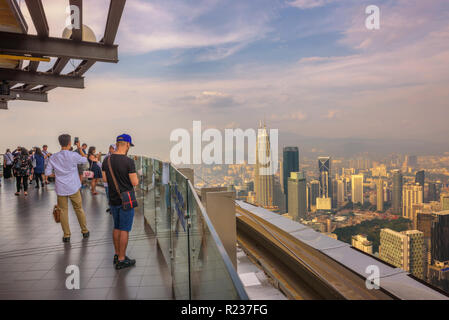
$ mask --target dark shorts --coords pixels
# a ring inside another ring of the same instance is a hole
[[[114,229],[117,229],[123,231],[131,231],[132,225],[133,225],[134,213],[134,209],[126,210],[128,211],[123,210],[122,206],[120,205],[118,206],[111,206],[110,208],[111,214],[113,218],[114,224]]]

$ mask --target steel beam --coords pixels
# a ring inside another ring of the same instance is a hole
[[[122,15],[126,1],[127,0],[111,0],[110,3],[107,20],[104,36],[102,42],[108,45],[112,45],[114,42]]]
[[[9,91],[11,92],[12,99],[19,100],[35,101],[40,102],[48,102],[48,97],[47,93],[42,93],[25,91],[17,90],[13,90]]]
[[[38,35],[42,37],[47,37],[49,34],[49,29],[48,24],[43,6],[41,0],[25,0],[27,6],[31,16],[34,25]]]
[[[21,70],[13,69],[0,68],[0,80],[12,81],[38,85],[44,85],[61,87],[76,88],[84,89],[84,77],[77,77],[62,75],[56,75],[47,73],[39,72],[30,72]]]
[[[57,57],[74,58],[72,59],[89,60],[118,63],[117,45],[107,45],[100,43],[81,41],[74,41],[69,39],[55,38],[51,37],[41,38],[38,36],[4,32],[0,32],[0,53],[14,53],[27,54]]]
[[[20,8],[15,0],[6,0],[7,3],[14,15],[16,19],[19,23],[22,33],[27,33],[28,31],[28,26],[24,18],[20,9]]]

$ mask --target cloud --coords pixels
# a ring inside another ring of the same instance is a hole
[[[286,3],[290,6],[295,7],[301,9],[308,9],[320,7],[324,6],[330,3],[336,1],[334,0],[296,0]]]
[[[231,95],[216,91],[204,91],[199,94],[186,96],[180,98],[180,100],[193,106],[196,107],[198,106],[203,107],[218,109],[233,107],[240,105]]]

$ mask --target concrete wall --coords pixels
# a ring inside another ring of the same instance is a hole
[[[205,207],[208,215],[223,244],[223,245],[231,260],[235,268],[237,268],[236,245],[237,241],[236,230],[235,199],[235,192],[227,192],[223,191],[215,192],[205,192],[205,197],[202,192],[202,201],[206,203]]]

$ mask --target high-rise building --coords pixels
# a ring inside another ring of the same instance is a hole
[[[329,157],[319,157],[318,160],[319,177],[320,185],[320,197],[328,198],[332,196],[331,187],[331,158]]]
[[[283,186],[283,191],[285,195],[286,201],[286,206],[288,209],[288,181],[291,172],[299,172],[299,152],[298,147],[284,147],[283,152],[282,168]]]
[[[384,261],[411,273],[415,276],[422,279],[424,278],[424,254],[425,250],[423,238],[423,233],[417,230],[409,230],[401,232],[397,232],[387,228],[385,229],[381,229],[380,238],[379,257]]]
[[[346,181],[344,180],[339,179],[338,181],[337,179],[337,203],[340,207],[345,201],[346,193]]]
[[[444,210],[449,210],[449,194],[443,194],[440,196],[441,210],[446,211]]]
[[[423,195],[422,191],[423,187],[418,184],[413,184],[409,183],[411,184],[406,184],[403,188],[403,193],[402,197],[403,199],[402,212],[402,216],[415,222],[416,222],[416,217],[414,213],[418,212],[414,208],[414,204],[423,204]]]
[[[384,184],[383,179],[377,179],[376,184],[376,202],[377,206],[376,207],[377,211],[382,212],[384,209]]]
[[[431,258],[433,262],[435,261],[444,262],[449,261],[449,210],[441,211],[434,214],[435,218],[432,222],[431,231]]]
[[[354,247],[364,252],[369,254],[373,254],[372,248],[373,250],[372,242],[368,240],[366,235],[355,235],[357,236],[352,236],[351,242],[353,247]]]
[[[427,200],[427,202],[436,201],[438,201],[438,199],[436,185],[435,183],[430,182],[429,185]]]
[[[293,220],[297,221],[301,218],[306,218],[307,214],[307,202],[306,179],[302,172],[291,172],[288,181],[288,187],[289,201],[288,212],[289,216],[291,216]]]
[[[402,196],[402,185],[403,181],[402,174],[400,170],[394,170],[393,173],[392,204],[392,212],[396,214],[401,214]]]
[[[445,262],[440,262],[436,261],[433,265],[429,266],[429,272],[428,281],[433,285],[443,290],[447,293],[449,293],[449,261]]]
[[[255,174],[255,183],[256,201],[258,205],[265,207],[274,207],[274,175],[269,168],[272,164],[272,159],[270,141],[270,139],[265,123],[259,132],[257,139],[256,148],[256,162],[254,176]]]
[[[418,162],[417,161],[417,156],[415,155],[408,155],[406,158],[406,165],[410,167],[414,167],[417,166]]]
[[[278,176],[274,176],[274,189],[273,194],[274,198],[274,206],[275,206],[279,208],[279,212],[284,213],[286,212],[287,208],[285,204],[286,199],[282,191],[282,187],[280,183],[280,179]]]
[[[310,201],[309,199],[310,206],[316,206],[316,199],[319,197],[320,193],[320,185],[319,181],[315,180],[314,180],[310,182],[310,194],[309,192]]]
[[[363,178],[364,178],[363,174],[360,174],[356,175],[352,175],[351,178],[352,199],[352,201],[354,204],[358,203],[363,204],[364,200],[363,185]]]
[[[424,202],[424,193],[425,175],[425,171],[423,170],[419,170],[421,171],[417,171],[415,177],[415,183],[418,183],[421,187],[422,185],[422,191],[423,195],[422,197]]]

